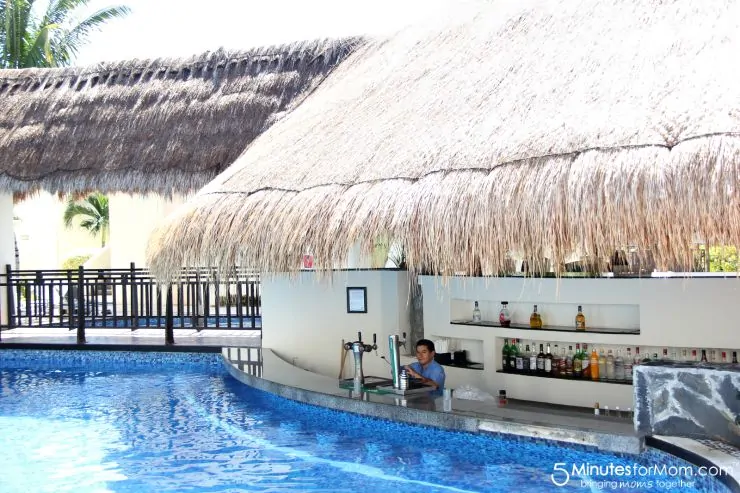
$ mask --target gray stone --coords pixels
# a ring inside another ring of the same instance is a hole
[[[635,368],[635,430],[642,435],[651,435],[678,436],[722,440],[740,448],[740,373],[736,365],[677,365],[666,362],[639,366]]]

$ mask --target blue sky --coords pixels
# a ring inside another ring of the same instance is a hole
[[[136,58],[152,58],[168,56],[187,56],[219,48],[240,49],[301,40],[362,34],[373,35],[388,34],[421,17],[428,16],[440,16],[456,0],[368,0],[199,0],[91,0],[90,11],[116,4],[128,5],[133,11],[126,19],[113,21],[100,32],[91,35],[89,44],[83,47],[76,61],[77,65]]]

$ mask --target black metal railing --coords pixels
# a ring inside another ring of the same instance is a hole
[[[215,270],[210,268],[184,269],[176,283],[168,287],[158,285],[147,269],[136,268],[133,263],[126,269],[29,270],[13,270],[9,264],[0,276],[0,290],[3,300],[0,304],[0,331],[23,327],[45,328],[52,327],[78,331],[84,341],[84,328],[129,328],[135,330],[146,328],[192,328],[196,330],[219,329],[236,329],[261,330],[261,288],[259,274],[245,269],[236,269],[226,278],[220,278]]]

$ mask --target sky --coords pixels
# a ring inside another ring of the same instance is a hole
[[[223,47],[229,49],[241,49],[306,40],[357,35],[387,35],[425,16],[443,17],[453,3],[460,0],[189,0],[91,0],[86,15],[93,11],[113,5],[127,5],[133,11],[124,19],[114,20],[89,37],[90,43],[82,47],[75,61],[75,65],[86,65],[104,61],[113,61],[137,58],[186,57]]]

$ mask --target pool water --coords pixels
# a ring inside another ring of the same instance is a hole
[[[0,358],[0,442],[1,458],[0,492],[166,492],[209,491],[238,492],[454,492],[641,491],[729,491],[719,481],[707,478],[670,476],[573,478],[562,488],[551,481],[554,464],[635,464],[635,459],[572,448],[398,424],[300,404],[240,384],[216,365],[204,368],[146,366],[85,369],[50,366],[36,370],[4,368]],[[653,451],[640,456],[640,464],[663,463],[687,466],[684,461]]]

